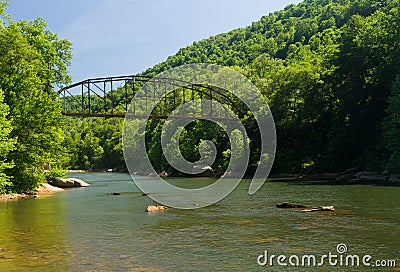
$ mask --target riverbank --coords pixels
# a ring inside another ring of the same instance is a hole
[[[274,173],[269,175],[267,179],[275,179],[306,180],[322,180],[355,183],[364,183],[364,184],[376,182],[394,184],[400,184],[400,174],[391,174],[386,171],[382,173],[378,172],[363,171],[359,171],[355,168],[353,168],[340,172],[305,174],[301,173],[294,174],[290,173]],[[161,170],[156,171],[157,175],[162,178],[183,178],[200,177],[219,178],[222,176],[217,175],[207,168],[203,173],[195,176]],[[111,172],[118,173],[130,173],[126,170],[108,169],[96,169],[94,170],[67,170],[67,173],[102,173],[106,172],[111,173]],[[138,171],[131,174],[141,176],[155,176],[155,173],[143,172]],[[250,179],[254,177],[245,175],[243,179]]]
[[[0,195],[0,201],[4,201],[22,199],[33,197],[37,197],[39,196],[52,194],[57,192],[61,192],[65,190],[64,189],[53,186],[49,184],[42,184],[32,192],[23,193],[19,194],[4,194]]]
[[[304,175],[296,174],[286,174],[270,175],[269,179],[276,181],[285,181],[290,180],[294,181],[317,180],[322,180],[344,184],[370,184],[393,185],[400,185],[400,175],[386,175],[374,172],[365,172],[349,173],[350,171],[347,172]],[[62,179],[58,183],[48,184],[42,184],[36,189],[34,191],[20,194],[6,194],[0,195],[0,201],[5,201],[39,197],[43,195],[50,195],[54,193],[65,191],[64,188],[83,187],[89,186],[90,185],[78,179],[70,178]],[[96,171],[78,170],[69,170],[68,173],[96,173]],[[170,175],[164,171],[157,174],[162,177],[175,177],[175,175]],[[103,172],[112,172],[110,171],[100,171]]]
[[[58,181],[52,184],[45,183],[38,186],[34,191],[18,194],[4,194],[0,195],[0,201],[16,200],[20,199],[31,198],[31,197],[36,198],[40,196],[46,195],[50,195],[54,193],[65,191],[64,187],[65,188],[86,187],[90,185],[82,180],[73,178],[63,178]]]
[[[111,169],[103,169],[85,170],[78,169],[76,170],[66,170],[66,173],[95,173],[110,172],[127,173],[128,173],[128,170],[123,170],[113,169],[109,168]]]

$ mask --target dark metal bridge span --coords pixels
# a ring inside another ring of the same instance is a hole
[[[62,102],[62,114],[66,116],[117,118],[124,118],[129,108],[130,117],[137,118],[146,118],[144,113],[151,104],[158,103],[150,115],[150,119],[167,119],[178,106],[190,101],[200,100],[204,99],[217,101],[224,106],[224,110],[219,109],[218,112],[212,106],[206,109],[203,108],[194,114],[197,118],[212,116],[224,119],[230,119],[228,113],[229,109],[239,115],[240,112],[236,106],[234,99],[229,92],[208,86],[196,84],[177,79],[169,78],[152,78],[147,76],[135,75],[130,75],[126,76],[121,76],[97,78],[88,79],[63,88],[57,92]],[[150,88],[141,88],[146,83],[150,83]],[[166,91],[174,89],[168,93]]]

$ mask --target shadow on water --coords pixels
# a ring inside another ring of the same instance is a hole
[[[325,180],[306,178],[299,178],[295,179],[289,178],[272,178],[267,180],[269,181],[267,182],[276,183],[284,183],[298,186],[299,185],[304,185],[308,186],[312,185],[323,186],[325,185],[330,186],[349,186],[360,185],[381,186],[385,186],[400,187],[400,183],[398,182],[384,181],[343,181],[329,180]]]

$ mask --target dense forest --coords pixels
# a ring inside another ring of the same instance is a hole
[[[212,63],[231,67],[251,79],[263,94],[270,105],[276,124],[278,144],[276,157],[272,172],[277,173],[306,173],[337,172],[349,169],[398,172],[400,168],[400,28],[399,0],[306,0],[298,5],[292,5],[263,17],[249,26],[208,38],[181,49],[161,63],[143,72],[142,75],[153,76],[170,68],[189,63]],[[0,170],[0,191],[26,189],[44,178],[43,165],[51,163],[54,172],[46,175],[56,175],[60,167],[75,169],[125,169],[121,140],[123,119],[79,118],[64,118],[60,116],[59,103],[50,87],[57,83],[61,85],[69,82],[65,68],[71,59],[69,41],[61,41],[53,34],[47,31],[42,19],[31,23],[7,21],[1,25],[0,78],[1,159]],[[218,158],[213,167],[215,176],[222,174],[230,158],[229,148],[226,144],[226,136],[214,123],[196,121],[184,129],[180,148],[185,158],[194,162],[198,157],[198,149],[205,139],[213,141],[219,151]],[[149,155],[156,169],[174,173],[161,153],[160,136],[163,121],[150,120],[148,124],[147,143]],[[250,158],[248,174],[252,174],[259,160],[256,150]],[[243,120],[251,134],[252,127],[250,115],[244,115]],[[257,136],[250,144],[257,150]],[[113,96],[123,91],[116,89]]]
[[[278,147],[273,172],[304,173],[342,171],[350,168],[379,171],[396,171],[400,169],[398,110],[399,105],[400,60],[399,1],[306,0],[298,5],[289,5],[284,10],[269,14],[248,27],[235,30],[205,39],[183,49],[163,62],[147,70],[142,74],[153,76],[170,68],[189,63],[214,63],[231,67],[249,77],[265,96],[269,103],[277,126]],[[120,140],[122,120],[86,120],[70,120],[71,131],[67,137],[66,146],[74,155],[69,163],[71,167],[89,169],[109,168],[124,169],[124,165]],[[185,158],[192,161],[196,159],[200,138],[212,140],[221,152],[213,168],[216,174],[220,174],[229,159],[229,147],[225,146],[226,140],[223,132],[217,133],[214,125],[198,122],[186,128],[180,147]],[[157,170],[172,171],[161,154],[159,137],[163,121],[149,121],[148,152]],[[257,162],[257,156],[252,156],[249,175]]]

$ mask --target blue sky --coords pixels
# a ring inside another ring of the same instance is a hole
[[[195,1],[173,0],[117,0],[71,0],[67,1],[47,0],[11,0],[7,12],[16,20],[24,19],[30,21],[40,16],[48,22],[48,28],[58,34],[60,38],[67,38],[73,42],[73,56],[72,64],[69,69],[74,82],[93,77],[135,74],[144,70],[166,59],[169,55],[173,55],[181,48],[189,45],[198,40],[237,28],[246,26],[275,10],[279,10],[291,3],[298,3],[302,0],[282,0],[278,1],[258,0],[207,0]]]

